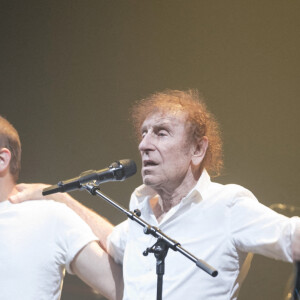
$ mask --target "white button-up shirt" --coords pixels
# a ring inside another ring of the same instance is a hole
[[[150,206],[149,200],[155,196],[155,192],[150,188],[143,185],[136,189],[131,198],[130,205],[130,210],[139,209],[141,213],[141,218],[152,225],[157,227],[171,238],[179,242],[183,248],[212,266],[220,273],[214,278],[207,274],[179,252],[170,249],[165,260],[165,273],[163,279],[163,300],[221,300],[237,299],[238,292],[242,282],[247,274],[253,253],[258,253],[273,258],[291,262],[291,238],[299,218],[288,218],[273,211],[258,202],[250,191],[238,185],[223,185],[211,182],[208,173],[204,171],[198,183],[182,201],[168,212],[159,224]],[[156,238],[143,234],[143,227],[131,220],[127,220],[115,227],[108,240],[109,250],[117,262],[123,263],[124,285],[125,283],[124,300],[155,300],[157,287],[156,259],[151,252],[145,257],[142,252],[156,242]]]

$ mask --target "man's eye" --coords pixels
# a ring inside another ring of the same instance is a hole
[[[158,132],[158,136],[166,136],[167,134],[168,133],[164,130],[162,130]]]

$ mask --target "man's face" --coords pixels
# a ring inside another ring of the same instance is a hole
[[[193,146],[187,143],[186,122],[185,114],[181,112],[175,113],[156,113],[147,117],[141,126],[142,139],[139,145],[142,161],[142,171],[141,171],[144,184],[148,185],[156,189],[173,189],[179,186],[186,179],[191,175],[191,167],[192,147]]]

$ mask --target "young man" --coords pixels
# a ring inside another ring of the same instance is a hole
[[[259,203],[251,192],[239,185],[221,185],[211,181],[209,174],[218,174],[222,166],[222,146],[217,123],[194,91],[178,91],[169,90],[154,94],[138,103],[134,108],[132,114],[136,130],[140,140],[139,149],[142,160],[142,168],[141,172],[144,184],[135,190],[130,201],[130,210],[139,209],[145,221],[160,228],[165,234],[180,242],[184,248],[211,265],[219,271],[219,275],[214,279],[199,269],[182,255],[170,250],[166,260],[166,267],[163,286],[163,299],[220,300],[237,299],[239,289],[249,269],[252,253],[258,253],[273,258],[291,262],[300,259],[300,239],[299,218],[290,219],[278,214]],[[153,300],[156,294],[156,284],[155,259],[153,255],[143,256],[143,251],[155,243],[155,239],[151,236],[143,234],[140,226],[130,220],[121,223],[112,230],[104,219],[87,209],[68,195],[59,194],[55,196],[58,201],[65,202],[83,218],[87,220],[94,232],[99,238],[103,247],[119,262],[123,264],[124,284],[124,300],[140,299]],[[39,197],[45,185],[19,185],[20,193],[10,200],[17,202],[25,200],[28,196]]]
[[[65,205],[52,201],[27,201],[17,206],[6,200],[17,192],[16,187],[20,169],[21,153],[21,145],[17,131],[7,120],[0,116],[0,300],[20,300],[47,299],[55,300],[60,298],[62,285],[65,269],[71,274],[75,274],[92,287],[110,299],[121,299],[122,289],[122,280],[120,267],[111,261],[108,255],[98,246],[97,239],[88,226],[81,218]]]

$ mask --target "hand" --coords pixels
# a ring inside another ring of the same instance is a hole
[[[292,243],[292,252],[293,260],[296,261],[300,262],[300,224],[298,223],[293,236]]]
[[[46,199],[42,194],[42,190],[50,185],[40,183],[36,184],[28,184],[22,183],[17,185],[16,184],[17,193],[12,195],[8,198],[9,201],[13,203],[19,203],[28,200],[35,200]]]

